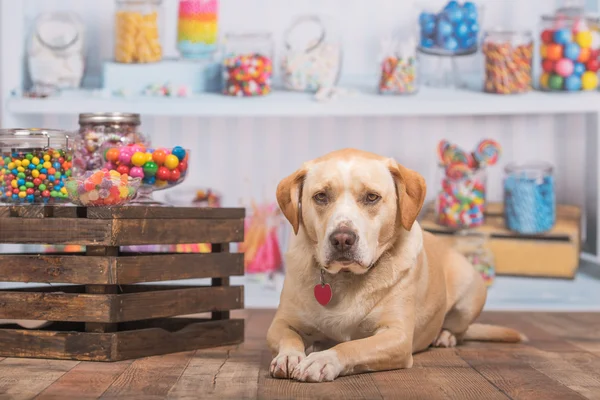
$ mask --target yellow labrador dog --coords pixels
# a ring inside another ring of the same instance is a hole
[[[425,200],[426,186],[422,176],[390,159],[354,149],[344,149],[305,163],[300,169],[281,181],[277,189],[277,199],[283,213],[292,225],[295,235],[286,258],[287,270],[279,307],[266,337],[274,356],[270,369],[271,376],[310,382],[331,381],[341,375],[412,367],[414,354],[431,346],[452,347],[464,340],[518,342],[525,339],[519,332],[507,328],[472,323],[480,314],[486,299],[486,290],[483,280],[465,258],[420,228],[416,220]],[[331,348],[306,354],[309,347],[327,342],[336,344]]]

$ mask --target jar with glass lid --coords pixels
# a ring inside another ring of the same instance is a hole
[[[161,36],[162,0],[116,0],[115,29],[115,44],[114,51],[115,61],[122,63],[146,63],[157,62],[161,60],[163,51],[161,44]]]
[[[147,145],[148,141],[145,137],[139,130],[141,122],[139,114],[129,113],[85,113],[79,115],[79,123],[80,127],[75,147],[74,172],[78,174],[91,170],[101,168],[104,164],[102,149],[107,146],[114,147],[118,147],[138,143]]]
[[[65,183],[72,173],[72,163],[73,153],[69,135],[65,131],[46,129],[0,129],[0,203],[49,204],[68,202],[68,196]]]
[[[529,31],[488,30],[484,34],[482,49],[485,61],[484,92],[499,94],[511,94],[530,92],[532,85],[533,34]]]
[[[480,273],[487,287],[490,286],[493,282],[495,278],[495,260],[492,252],[487,245],[485,235],[481,233],[470,231],[460,231],[455,234],[454,239],[454,248],[468,260],[472,264],[476,271]]]

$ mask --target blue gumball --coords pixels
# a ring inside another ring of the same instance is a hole
[[[419,17],[419,22],[421,25],[425,25],[427,23],[431,21],[435,23],[435,18],[434,14],[430,13],[422,12]]]
[[[452,0],[448,2],[444,8],[444,10],[446,10],[456,8],[459,6],[458,2],[454,0]]]
[[[576,75],[572,75],[568,77],[567,77],[565,81],[565,86],[566,90],[571,91],[577,91],[581,90],[582,85],[582,81],[580,77]]]
[[[458,46],[458,42],[454,37],[450,36],[451,37],[447,37],[444,42],[444,49],[448,50],[453,52],[457,50]]]
[[[479,32],[479,26],[477,22],[473,22],[469,27],[470,33],[473,35],[477,35]]]
[[[476,45],[476,39],[472,37],[464,37],[466,38],[461,38],[459,41],[459,47],[464,50],[471,49]]]
[[[468,1],[463,4],[463,8],[468,11],[477,13],[477,7],[473,2],[469,1]]]
[[[433,39],[431,38],[422,38],[421,43],[421,47],[426,48],[433,48],[435,43]]]
[[[455,29],[455,33],[457,37],[459,39],[468,37],[469,33],[469,28],[465,23],[461,23],[457,25]]]
[[[559,29],[554,32],[553,37],[555,43],[564,45],[572,41],[572,35],[571,30],[567,29]]]
[[[431,20],[421,25],[421,30],[423,35],[427,36],[431,36],[435,34],[436,26],[435,21]]]
[[[438,38],[439,37],[447,37],[451,35],[453,30],[451,23],[443,19],[438,22],[437,29]]]
[[[571,43],[567,43],[564,48],[563,56],[572,60],[577,60],[580,54],[581,50],[580,46],[576,43],[572,42]]]
[[[470,11],[464,11],[463,14],[464,14],[464,18],[467,22],[472,23],[476,23],[478,19],[478,15],[476,12]]]
[[[455,25],[461,22],[463,18],[463,13],[461,8],[455,7],[457,8],[445,9],[444,13],[446,17],[451,23]]]
[[[171,153],[179,159],[179,161],[183,160],[185,158],[186,152],[181,146],[177,146],[173,148]]]
[[[574,75],[581,77],[583,74],[586,70],[586,66],[583,63],[577,62],[574,65]]]

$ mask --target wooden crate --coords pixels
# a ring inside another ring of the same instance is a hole
[[[244,336],[244,320],[229,318],[229,311],[243,308],[243,286],[229,286],[229,276],[244,275],[243,253],[229,253],[229,243],[243,241],[245,209],[218,208],[134,207],[100,208],[32,206],[0,207],[0,243],[86,245],[86,254],[0,254],[0,281],[47,283],[51,286],[0,290],[0,319],[47,320],[56,322],[45,328],[30,331],[12,325],[0,330],[0,357],[27,357],[103,361],[113,361],[211,347],[241,343]],[[212,243],[212,253],[193,254],[121,253],[119,245]],[[211,278],[211,286],[178,286],[156,283],[166,281]],[[181,316],[210,312],[207,318],[186,318]]]
[[[487,245],[494,254],[496,273],[500,275],[510,275],[567,278],[573,278],[578,267],[581,248],[581,212],[578,207],[569,205],[557,205],[557,223],[550,232],[538,235],[520,235],[506,229],[504,220],[502,203],[491,203],[486,206],[485,221],[483,226],[471,230],[483,234]],[[429,206],[425,211],[421,223],[422,228],[447,240],[449,244],[454,245],[456,230],[436,224],[433,206]]]

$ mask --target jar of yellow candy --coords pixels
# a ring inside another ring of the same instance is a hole
[[[117,4],[115,18],[115,60],[121,63],[146,63],[157,62],[162,59],[162,47],[160,41],[160,25],[162,13],[162,0],[117,0]]]

